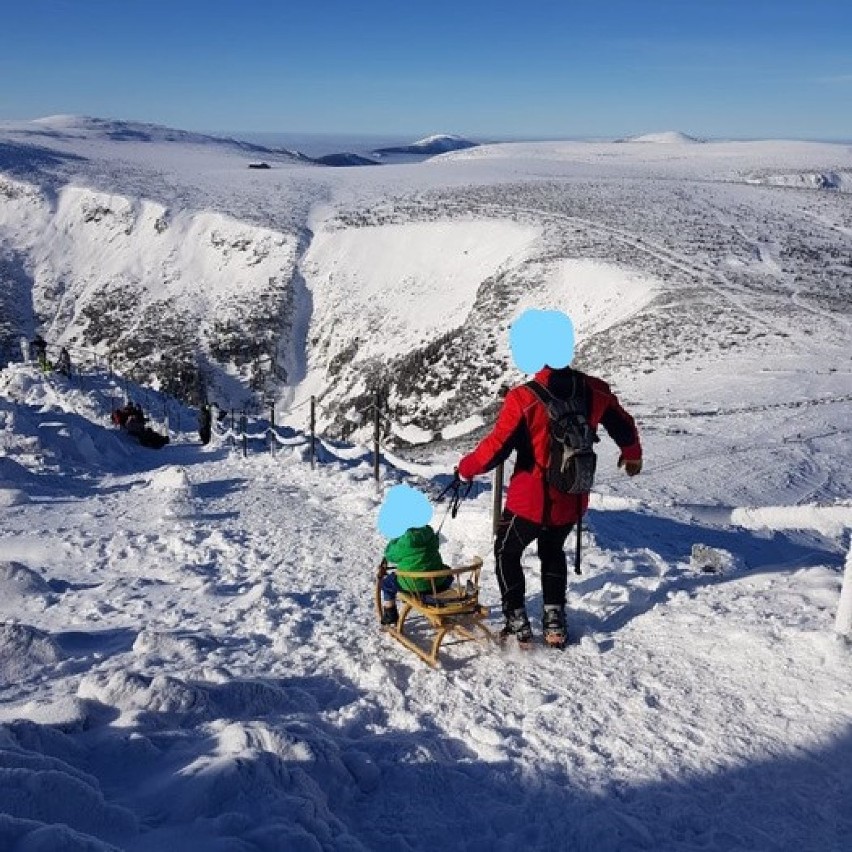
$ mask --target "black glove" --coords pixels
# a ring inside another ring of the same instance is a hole
[[[618,467],[621,468],[623,467],[628,476],[632,477],[638,475],[642,469],[642,459],[634,460],[627,460],[621,455],[618,461]]]

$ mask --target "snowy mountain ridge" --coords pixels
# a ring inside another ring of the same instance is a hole
[[[133,121],[100,118],[87,116],[61,114],[34,119],[28,132],[33,135],[94,141],[99,140],[118,142],[169,143],[222,146],[229,147],[255,154],[284,155],[293,160],[303,159],[297,154],[279,149],[273,149],[253,143],[231,138],[182,130],[156,124]],[[26,132],[26,125],[21,122],[20,127]]]
[[[635,372],[747,353],[810,353],[827,340],[827,363],[835,363],[833,343],[843,335],[848,292],[848,216],[842,190],[852,173],[849,150],[842,146],[776,143],[705,143],[671,157],[671,146],[594,143],[524,143],[480,146],[425,162],[365,170],[322,169],[283,159],[267,172],[249,171],[246,151],[217,144],[72,138],[60,130],[80,120],[52,119],[56,135],[33,144],[32,123],[0,127],[0,246],[0,299],[6,349],[17,348],[17,335],[48,329],[53,343],[69,342],[110,354],[134,375],[189,394],[205,392],[222,407],[291,407],[317,395],[322,427],[343,437],[355,428],[345,413],[382,394],[393,435],[458,434],[458,424],[480,422],[493,410],[500,385],[518,380],[506,346],[506,324],[527,305],[553,306],[573,314],[579,326],[578,365],[601,372],[617,384]],[[790,177],[828,173],[840,191],[799,191],[819,183]]]
[[[0,209],[0,227],[15,235],[17,247],[27,255],[6,261],[18,286],[7,293],[9,306],[31,302],[36,313],[52,318],[42,331],[49,340],[113,355],[116,366],[138,380],[153,381],[167,391],[197,402],[206,382],[233,389],[232,402],[241,407],[240,387],[251,383],[250,369],[262,358],[280,379],[293,356],[277,352],[281,330],[292,323],[290,281],[295,263],[295,237],[248,225],[218,213],[171,211],[157,203],[68,185],[52,200],[32,187],[0,177],[0,192],[7,201]],[[34,280],[48,282],[46,287],[31,290]]]
[[[405,154],[425,156],[431,156],[443,154],[452,151],[466,150],[475,147],[479,144],[456,135],[446,134],[434,134],[409,144],[404,144],[380,148],[376,149],[374,153],[380,157],[396,154]]]

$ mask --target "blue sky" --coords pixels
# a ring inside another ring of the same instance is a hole
[[[312,2],[284,0],[8,0],[0,11],[0,120],[69,113],[147,121],[193,130],[310,131],[417,136],[435,132],[460,133],[479,138],[610,136],[675,129],[702,136],[852,139],[852,0],[545,0],[489,0],[385,0]]]

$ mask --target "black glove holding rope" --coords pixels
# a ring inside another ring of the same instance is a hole
[[[462,480],[456,467],[453,478],[450,482],[438,496],[435,501],[440,503],[446,494],[450,493],[449,511],[452,518],[456,518],[461,501],[469,496],[473,486],[473,481],[466,481]]]

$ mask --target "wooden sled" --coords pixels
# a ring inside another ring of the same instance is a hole
[[[385,626],[384,631],[433,667],[437,666],[440,647],[446,636],[451,633],[458,641],[488,641],[494,636],[484,622],[488,615],[488,607],[479,604],[480,574],[483,563],[481,558],[475,557],[469,565],[430,572],[408,572],[392,568],[383,560],[378,569],[375,586],[375,604],[378,617],[382,615],[381,582],[389,571],[395,571],[398,577],[431,581],[432,590],[417,593],[400,590],[397,596],[399,619],[395,626]],[[405,632],[408,616],[424,620],[417,625],[432,630],[436,633],[430,645],[423,646]],[[453,578],[452,586],[440,592],[437,588],[448,576]]]

